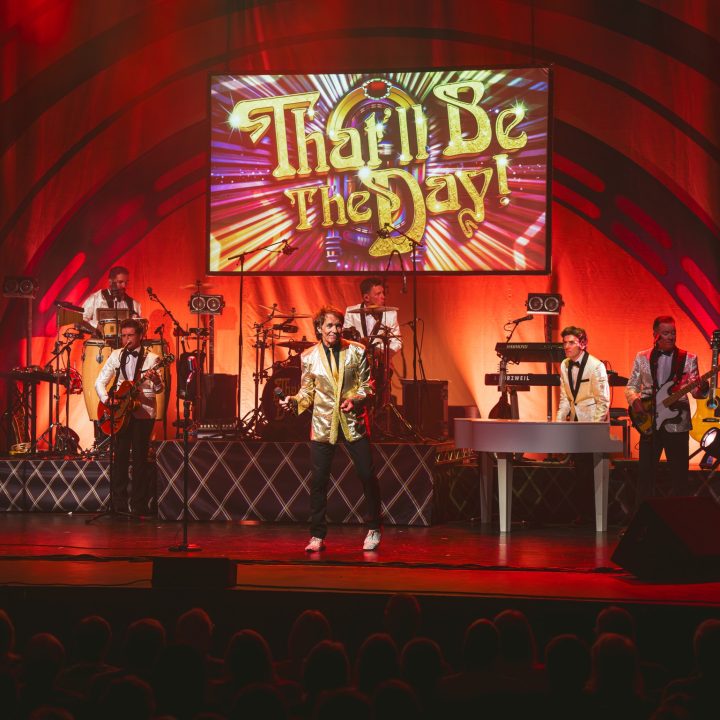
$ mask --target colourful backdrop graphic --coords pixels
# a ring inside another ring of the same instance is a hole
[[[32,360],[46,364],[55,340],[56,300],[79,301],[105,283],[108,268],[120,262],[131,269],[131,294],[141,299],[152,330],[169,321],[143,291],[150,285],[184,324],[198,324],[187,308],[189,291],[181,289],[207,273],[208,84],[210,76],[385,72],[392,68],[551,66],[553,73],[552,265],[549,275],[420,276],[417,309],[424,327],[423,361],[429,378],[449,379],[451,404],[477,404],[484,416],[496,402],[497,390],[483,385],[483,375],[496,369],[495,342],[503,339],[503,322],[522,315],[527,292],[561,291],[565,304],[556,325],[581,324],[589,330],[591,351],[627,375],[636,350],[651,343],[650,326],[655,315],[668,312],[678,316],[680,344],[700,354],[701,366],[709,363],[708,335],[720,322],[718,228],[720,197],[719,45],[716,2],[559,2],[555,0],[491,0],[481,3],[417,0],[369,0],[365,4],[281,1],[166,0],[25,0],[0,6],[0,263],[5,274],[37,276],[41,291],[32,306]],[[358,276],[249,276],[245,289],[245,333],[271,303],[309,313],[325,301],[340,305],[358,302]],[[230,275],[210,278],[228,304],[217,322],[216,372],[235,373],[238,367],[238,279]],[[1,299],[0,330],[5,341],[2,369],[23,364],[27,301]],[[253,404],[253,349],[246,339],[242,378],[244,413]],[[401,324],[411,319],[411,296],[400,293],[400,280],[391,276],[389,302],[399,306]],[[525,417],[544,417],[545,392],[534,389],[520,399]],[[537,321],[524,323],[515,335],[520,341],[543,340],[543,330]],[[81,398],[72,396],[70,425],[81,430],[88,422]],[[312,334],[311,325],[302,323],[297,336]],[[73,349],[73,362],[80,368],[81,347]],[[302,250],[285,257],[299,263]],[[397,374],[409,374],[397,358]],[[412,349],[405,324],[406,354]]]
[[[394,255],[410,255],[415,244],[417,270],[433,272],[545,272],[548,268],[548,184],[549,70],[541,68],[282,76],[215,76],[211,83],[211,150],[209,271],[239,271],[238,254],[245,254],[244,269],[254,273],[318,273],[380,271],[396,262]]]

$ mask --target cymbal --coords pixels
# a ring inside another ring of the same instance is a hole
[[[301,352],[306,349],[315,345],[315,342],[307,341],[302,341],[290,340],[276,343],[276,347],[283,347],[288,348],[296,352]]]
[[[205,282],[195,282],[197,283],[187,284],[182,286],[178,289],[185,290],[195,290],[199,292],[205,290],[213,288],[214,286],[213,284]]]
[[[309,314],[300,313],[296,314],[290,314],[281,313],[273,315],[273,319],[289,319],[289,320],[310,318],[313,317]]]
[[[388,311],[397,311],[398,307],[389,306],[369,305],[365,305],[367,306],[355,308],[347,310],[347,314],[369,314],[382,313]]]

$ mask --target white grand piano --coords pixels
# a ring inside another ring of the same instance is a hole
[[[594,487],[596,532],[607,531],[607,517],[609,474],[609,454],[623,451],[622,441],[610,438],[610,425],[606,423],[584,422],[552,422],[513,420],[493,420],[470,418],[455,418],[455,447],[475,450],[481,453],[481,521],[486,524],[490,522],[492,490],[492,459],[490,453],[497,453],[500,532],[510,532],[511,524],[513,453],[592,453],[594,464]]]

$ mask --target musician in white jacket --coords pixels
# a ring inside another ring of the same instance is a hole
[[[114,438],[115,458],[111,475],[112,506],[115,511],[128,512],[128,495],[130,456],[132,452],[133,475],[130,498],[130,512],[145,515],[149,510],[148,504],[150,499],[149,484],[148,450],[156,415],[156,396],[164,387],[162,377],[154,368],[160,360],[159,356],[143,347],[143,327],[136,319],[125,319],[120,326],[121,348],[113,351],[101,369],[95,384],[95,388],[99,398],[106,406],[113,405],[118,412],[118,422],[125,407],[128,418]],[[128,405],[108,392],[110,388],[116,389],[126,382],[139,384],[135,402]]]
[[[647,409],[643,407],[643,399],[649,406],[652,414],[654,404],[656,413],[650,435],[641,435],[639,449],[639,472],[637,504],[656,493],[656,478],[660,457],[664,449],[670,473],[673,495],[686,494],[689,465],[689,431],[692,426],[689,401],[686,394],[666,409],[660,399],[670,394],[672,388],[698,381],[699,387],[694,388],[692,395],[697,398],[706,397],[709,383],[699,383],[699,373],[697,356],[676,346],[676,323],[672,316],[658,316],[653,323],[653,346],[637,354],[625,391],[626,399],[636,414],[641,414]]]
[[[603,362],[587,352],[588,337],[584,328],[569,326],[562,330],[561,336],[566,357],[562,362],[560,368],[560,401],[556,417],[556,421],[609,422],[610,389],[606,368]],[[575,521],[576,524],[584,524],[592,522],[593,512],[592,493],[589,489],[593,487],[593,454],[583,453],[573,455],[577,481],[584,486],[577,495],[578,516]]]

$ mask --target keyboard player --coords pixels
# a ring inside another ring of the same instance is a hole
[[[563,328],[561,335],[565,357],[560,366],[560,400],[555,421],[609,422],[610,388],[606,367],[603,362],[593,356],[587,351],[588,339],[586,331],[576,325]],[[592,491],[593,485],[593,454],[578,454],[573,456],[577,481],[582,484],[578,504],[580,513],[575,523],[582,524],[593,517]]]

